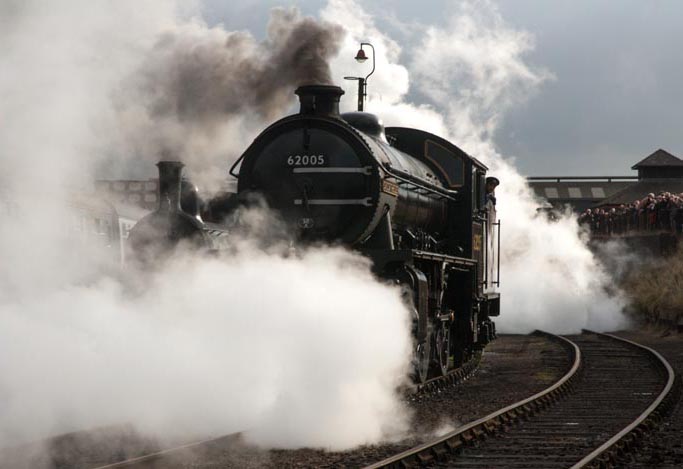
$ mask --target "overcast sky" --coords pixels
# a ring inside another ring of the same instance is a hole
[[[510,27],[531,33],[535,39],[535,49],[524,56],[527,63],[550,71],[555,77],[543,83],[535,96],[525,104],[509,112],[495,139],[502,155],[516,155],[518,168],[526,175],[627,175],[632,173],[630,166],[660,147],[683,158],[683,118],[683,54],[679,52],[683,43],[683,2],[675,0],[648,1],[630,0],[576,0],[569,2],[534,0],[497,1],[502,16]],[[443,26],[444,12],[452,1],[440,0],[426,2],[377,0],[368,0],[362,3],[382,28],[404,47],[417,40],[413,34],[403,32],[401,24],[416,23]],[[325,3],[321,0],[283,1],[255,1],[227,2],[223,0],[205,0],[205,19],[211,23],[223,23],[228,29],[248,29],[258,36],[263,36],[269,8],[279,5],[298,5],[305,14],[315,15]]]

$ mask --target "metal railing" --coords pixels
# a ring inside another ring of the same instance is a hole
[[[638,176],[535,176],[531,177],[526,177],[527,181],[552,181],[556,182],[571,181],[602,181],[611,182],[616,180],[625,181],[638,180]]]

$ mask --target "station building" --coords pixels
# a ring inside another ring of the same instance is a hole
[[[631,167],[631,169],[637,171],[637,175],[613,176],[555,176],[533,177],[527,178],[528,183],[538,198],[546,201],[553,209],[563,210],[567,206],[577,213],[589,208],[616,206],[630,203],[643,198],[650,193],[670,192],[679,193],[683,192],[683,160],[662,149],[658,149]]]
[[[158,202],[158,183],[157,179],[150,179],[146,180],[99,180],[95,181],[95,190],[97,194],[114,204],[118,206],[123,205],[135,206],[148,211],[156,209]]]

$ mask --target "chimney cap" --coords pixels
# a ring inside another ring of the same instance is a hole
[[[305,85],[296,89],[295,93],[299,96],[300,104],[300,114],[305,115],[315,115],[339,118],[339,101],[344,92],[339,86],[331,85]]]
[[[339,86],[333,85],[313,84],[315,85],[304,85],[300,86],[295,90],[295,94],[299,96],[310,95],[320,95],[324,96],[326,95],[331,97],[336,96],[341,97],[345,93],[343,89]]]
[[[176,160],[161,160],[155,165],[158,167],[163,167],[161,166],[168,167],[179,167],[181,168],[185,166],[183,162]]]

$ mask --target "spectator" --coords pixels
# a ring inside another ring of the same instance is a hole
[[[644,198],[636,200],[629,204],[622,204],[617,207],[589,209],[580,214],[578,220],[579,224],[588,226],[594,234],[609,235],[624,234],[630,231],[646,231],[665,230],[679,234],[683,233],[683,193],[678,194],[662,191],[656,195],[652,193],[647,194]]]

